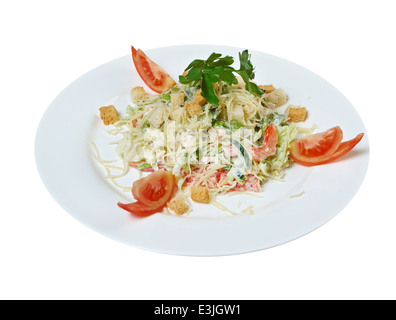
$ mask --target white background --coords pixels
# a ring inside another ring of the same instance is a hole
[[[256,1],[129,1],[73,1],[3,1],[0,5],[1,55],[0,66],[2,170],[0,212],[0,299],[396,299],[396,279],[395,156],[395,60],[394,34],[395,26],[393,1]],[[183,257],[149,252],[124,245],[97,234],[75,220],[53,200],[41,182],[34,160],[34,140],[39,121],[48,106],[61,90],[82,74],[110,60],[129,54],[131,44],[143,49],[184,44],[216,44],[247,48],[273,54],[304,66],[332,83],[351,101],[365,123],[370,141],[370,165],[363,185],[348,206],[330,222],[304,237],[274,248],[253,253],[223,257]]]

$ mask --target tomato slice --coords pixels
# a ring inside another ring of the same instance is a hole
[[[159,212],[164,208],[151,207],[137,201],[133,203],[125,204],[118,202],[118,206],[123,209],[129,212],[139,216],[148,216]]]
[[[157,93],[161,93],[168,89],[169,89],[176,85],[176,82],[171,78],[169,74],[165,72],[162,68],[150,59],[147,56],[141,49],[136,50],[132,45],[132,55],[134,64],[136,69],[138,73],[142,79],[150,89]]]
[[[254,147],[250,149],[253,159],[257,161],[263,160],[275,154],[276,152],[276,147],[278,139],[278,134],[276,128],[274,124],[270,124],[267,128],[264,136],[264,140],[263,144],[259,147]]]
[[[290,152],[289,157],[298,163],[307,166],[314,166],[328,163],[337,159],[353,149],[356,144],[359,143],[363,136],[363,132],[350,141],[342,142],[343,133],[340,127],[336,126],[324,132],[312,135],[293,141],[290,146]]]
[[[156,171],[134,182],[132,189],[132,194],[137,201],[133,203],[125,204],[119,202],[118,206],[125,210],[137,215],[146,216],[162,211],[162,210],[171,199],[175,189],[176,183],[174,175],[168,171]]]
[[[320,164],[325,162],[329,160],[332,154],[336,151],[340,144],[343,137],[343,133],[340,127],[336,125],[336,127],[331,128],[324,132],[315,134],[293,141],[290,146],[290,152],[289,157],[298,163],[307,166],[312,166]]]
[[[341,143],[338,148],[329,159],[325,162],[323,163],[328,163],[333,161],[341,157],[350,151],[360,142],[364,135],[364,133],[359,133],[355,138],[348,141],[342,142]]]
[[[175,178],[171,171],[156,171],[138,180],[133,183],[132,192],[135,199],[140,202],[150,206],[159,206],[169,201],[173,194],[175,186]]]

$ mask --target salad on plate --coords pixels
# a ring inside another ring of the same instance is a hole
[[[123,191],[132,193],[135,203],[118,203],[119,207],[135,215],[146,216],[161,212],[179,215],[188,214],[196,203],[212,204],[220,209],[232,212],[216,201],[216,196],[233,193],[259,194],[264,183],[271,179],[282,181],[288,168],[295,164],[307,166],[325,165],[343,156],[355,147],[363,137],[363,133],[358,134],[353,140],[343,141],[343,130],[337,125],[323,132],[315,133],[316,127],[307,128],[298,125],[307,118],[307,107],[287,105],[288,99],[286,91],[269,83],[259,85],[254,82],[255,72],[248,49],[239,53],[239,66],[234,68],[235,58],[217,53],[191,62],[180,76],[177,82],[162,68],[149,58],[142,50],[132,47],[133,62],[140,77],[153,93],[149,93],[141,86],[131,88],[130,103],[126,108],[125,116],[121,116],[115,105],[103,106],[99,109],[104,125],[111,127],[110,134],[121,137],[116,143],[116,153],[123,163],[120,174],[113,175],[110,164],[100,158],[99,151],[93,143],[97,159],[106,170],[107,178]],[[142,176],[132,183],[130,187],[119,186],[117,179],[126,175],[131,170],[137,170]]]

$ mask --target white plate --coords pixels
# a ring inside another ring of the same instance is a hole
[[[108,135],[98,115],[98,108],[104,105],[113,104],[122,112],[129,103],[129,92],[132,87],[143,84],[134,68],[131,56],[127,55],[107,63],[87,73],[68,86],[53,102],[44,115],[37,132],[35,150],[37,167],[45,185],[55,200],[77,220],[103,235],[126,244],[153,251],[174,254],[204,256],[238,254],[269,248],[293,240],[310,232],[327,222],[342,210],[354,196],[363,181],[368,166],[369,150],[367,134],[352,152],[334,163],[316,167],[303,167],[295,163],[287,172],[284,182],[271,181],[265,184],[260,198],[242,195],[220,197],[219,201],[238,214],[231,215],[209,205],[194,204],[192,215],[181,217],[163,214],[157,214],[144,218],[132,216],[117,206],[117,202],[132,200],[132,196],[115,188],[104,177],[106,172],[93,160],[90,142],[94,140],[104,159],[115,159],[113,146],[107,144],[117,139]],[[317,75],[291,62],[263,53],[250,51],[256,72],[256,84],[272,84],[287,91],[290,104],[307,106],[309,114],[305,126],[318,125],[318,133],[338,124],[344,130],[344,139],[350,139],[362,132],[366,133],[363,123],[354,108],[338,90]],[[178,46],[147,50],[146,54],[169,72],[175,80],[191,61],[198,58],[205,58],[214,51],[236,57],[244,49],[222,46]],[[127,179],[121,182],[130,186],[137,173],[131,172]],[[242,213],[249,205],[254,207],[254,214]],[[292,197],[302,193],[301,197]]]

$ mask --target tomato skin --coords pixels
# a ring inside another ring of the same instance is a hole
[[[276,128],[274,124],[270,124],[267,128],[264,135],[264,140],[263,144],[259,147],[254,147],[250,149],[253,159],[257,161],[263,160],[275,154],[276,152],[276,147],[278,139],[278,134]]]
[[[171,78],[169,74],[165,72],[162,68],[150,59],[147,56],[141,49],[136,50],[133,46],[131,46],[133,61],[136,69],[139,75],[146,84],[152,90],[157,93],[161,93],[168,89],[169,89],[176,85],[176,82]]]
[[[332,132],[334,128],[338,128],[341,130],[339,127],[335,127],[324,132],[296,140],[291,144],[289,157],[296,162],[305,166],[313,166],[325,164],[332,162],[341,157],[350,151],[360,142],[364,135],[363,133],[358,134],[355,138],[347,141],[337,143],[340,138],[335,137],[339,134],[334,134],[334,139],[331,146],[328,144],[327,148],[321,155],[320,148],[316,150],[309,150],[310,146],[314,146],[316,141],[318,146],[322,145],[326,145],[326,142],[329,143],[333,134]],[[341,132],[341,141],[342,139],[342,131]],[[321,138],[324,140],[321,142]]]
[[[360,133],[354,138],[348,141],[342,142],[341,143],[338,148],[329,159],[325,162],[321,163],[322,164],[326,164],[334,161],[341,157],[350,151],[360,142],[364,135],[364,133]]]
[[[303,165],[308,166],[313,166],[324,162],[328,160],[332,154],[336,151],[339,146],[341,142],[343,137],[343,133],[340,127],[337,126],[320,133],[315,134],[293,141],[290,146],[289,152],[289,157],[296,162]]]
[[[176,184],[174,175],[169,171],[156,171],[134,182],[132,188],[132,194],[136,200],[149,206],[159,206],[169,201],[173,194],[174,189]]]
[[[134,182],[132,188],[132,194],[137,201],[129,204],[118,203],[119,207],[131,213],[142,216],[147,216],[162,211],[163,209],[173,196],[176,185],[175,176],[169,171],[157,171]]]
[[[137,202],[126,204],[119,202],[117,204],[119,207],[135,215],[142,216],[149,216],[156,213],[160,212],[166,206],[160,207],[151,207],[137,201]]]

